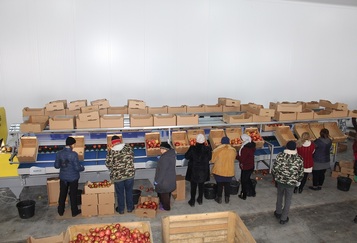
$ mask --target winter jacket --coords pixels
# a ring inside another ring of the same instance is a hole
[[[296,150],[291,150],[285,149],[284,151],[278,154],[272,168],[272,174],[276,182],[279,183],[290,186],[296,186],[297,182],[300,182],[303,178],[304,174],[303,159],[298,155]]]
[[[121,143],[123,144],[118,144],[114,146],[109,150],[107,152],[106,159],[106,163],[105,161],[106,166],[110,171],[110,179],[113,181],[120,181],[132,178],[135,176],[134,159],[134,153],[132,149],[129,145],[125,144]]]
[[[169,193],[175,190],[176,188],[176,154],[174,149],[170,149],[161,155],[156,167],[155,180],[154,185],[155,183],[155,191],[158,193]]]
[[[305,142],[301,147],[297,147],[297,150],[298,154],[302,157],[304,165],[304,168],[312,168],[313,166],[313,154],[315,150],[315,144],[310,141],[305,141]]]
[[[251,143],[248,143],[243,147],[241,151],[241,155],[240,156],[238,152],[236,159],[240,162],[239,163],[241,170],[254,170],[255,165],[254,162],[254,154],[256,150],[256,144],[253,142],[249,142]]]
[[[212,154],[212,158],[211,162],[214,163],[212,170],[213,174],[225,177],[233,177],[235,174],[234,164],[237,153],[236,149],[231,146],[232,145],[226,144],[222,144],[213,150]]]
[[[54,166],[56,169],[60,169],[60,173],[59,174],[60,180],[66,181],[68,182],[72,182],[79,179],[80,177],[80,173],[78,172],[84,171],[84,166],[80,164],[78,157],[78,155],[74,150],[73,152],[71,147],[66,146],[63,150],[59,151],[56,155]]]
[[[332,144],[332,140],[329,138],[322,138],[320,137],[314,141],[315,147],[315,152],[313,156],[314,162],[315,163],[326,163],[330,162],[330,151]]]
[[[189,160],[188,162],[188,166],[185,179],[188,181],[191,181],[197,183],[202,183],[206,181],[209,181],[210,177],[209,163],[211,159],[212,155],[212,152],[210,147],[203,144],[198,143],[194,146],[190,146],[189,150],[185,153],[185,159]]]
[[[357,140],[355,140],[352,146],[353,149],[354,159],[357,160]]]

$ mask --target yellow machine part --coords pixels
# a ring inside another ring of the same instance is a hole
[[[4,107],[0,107],[0,139],[3,139],[3,142],[6,143],[7,139],[8,131],[7,125],[6,118],[5,108]],[[5,144],[1,144],[0,143],[0,148],[3,145]]]
[[[19,164],[10,164],[9,159],[11,155],[11,153],[0,153],[0,177],[9,177],[18,176],[18,171],[17,171]],[[17,158],[15,157],[14,156],[13,162],[18,162]]]

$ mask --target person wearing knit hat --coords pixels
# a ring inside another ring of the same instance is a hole
[[[240,178],[242,189],[241,188],[241,193],[238,195],[240,199],[246,200],[247,196],[251,196],[255,197],[256,196],[256,192],[251,179],[251,176],[254,170],[254,154],[256,150],[256,145],[255,143],[251,141],[251,137],[250,136],[246,134],[242,134],[241,136],[242,144],[241,148],[239,150],[238,154],[236,158],[239,162],[239,164],[241,171],[241,178]]]
[[[224,188],[225,199],[225,203],[229,203],[230,191],[230,184],[235,173],[235,169],[234,164],[237,153],[236,149],[230,145],[230,139],[227,137],[223,137],[221,140],[221,144],[213,150],[212,154],[212,158],[211,162],[213,163],[212,173],[216,181],[217,185],[217,191],[215,201],[220,204],[222,203],[222,198],[223,190]]]
[[[298,154],[296,148],[296,143],[293,141],[289,141],[286,145],[286,149],[278,154],[277,155],[274,163],[272,169],[272,174],[277,186],[277,196],[276,209],[274,212],[274,216],[278,219],[280,224],[284,224],[288,222],[289,218],[288,216],[292,198],[293,192],[295,187],[300,185],[301,180],[303,179],[304,173],[304,169],[303,162],[302,158]]]
[[[107,150],[106,159],[105,163],[110,173],[110,178],[114,185],[115,190],[117,197],[117,204],[116,211],[120,214],[124,214],[125,209],[125,205],[128,213],[134,211],[133,193],[134,179],[135,175],[134,160],[134,153],[132,147],[127,144],[123,143],[121,138],[117,135],[113,135],[111,139],[111,148]]]
[[[60,170],[59,174],[60,180],[60,190],[57,210],[59,215],[63,216],[65,209],[65,202],[67,197],[68,191],[70,191],[69,196],[70,196],[71,208],[72,216],[74,217],[81,213],[81,209],[78,209],[77,201],[78,187],[78,183],[80,176],[80,172],[84,170],[84,166],[80,164],[77,152],[73,151],[74,145],[77,141],[72,137],[67,137],[65,142],[65,146],[63,150],[59,151],[56,155],[54,166],[55,168]]]
[[[155,191],[157,192],[160,202],[160,208],[167,211],[171,209],[170,201],[171,197],[171,193],[176,189],[176,153],[169,143],[165,142],[161,142],[160,147],[161,155],[157,163],[154,181]]]
[[[185,159],[188,160],[188,164],[185,179],[190,182],[190,193],[191,197],[188,203],[191,207],[195,207],[196,192],[198,186],[198,193],[197,202],[200,206],[203,202],[204,184],[205,182],[210,180],[210,170],[209,163],[211,159],[212,155],[212,151],[210,146],[206,146],[205,143],[206,140],[204,134],[198,134],[196,137],[196,144],[189,147],[188,151],[185,154]]]

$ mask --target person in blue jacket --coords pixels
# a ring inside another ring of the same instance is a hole
[[[65,209],[65,203],[68,192],[68,188],[70,192],[70,199],[72,216],[74,217],[81,213],[81,209],[78,209],[77,201],[78,183],[80,176],[80,172],[84,170],[84,166],[80,164],[77,153],[73,149],[74,145],[77,141],[72,137],[67,137],[66,141],[66,145],[63,150],[59,151],[56,155],[54,166],[56,169],[60,169],[59,178],[60,176],[60,191],[58,205],[58,215],[63,216]]]

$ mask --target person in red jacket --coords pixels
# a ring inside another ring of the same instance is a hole
[[[310,134],[308,132],[304,132],[298,140],[296,144],[297,144],[297,153],[302,157],[304,164],[304,176],[299,187],[295,187],[294,192],[296,194],[298,190],[301,194],[306,183],[309,174],[312,173],[313,165],[313,154],[315,151],[315,145],[311,140]]]
[[[252,196],[255,197],[256,193],[252,182],[250,178],[254,170],[254,154],[256,150],[256,145],[255,143],[251,141],[251,137],[247,134],[243,134],[241,137],[243,143],[236,157],[236,158],[239,162],[239,164],[241,171],[241,185],[242,187],[240,195],[239,193],[239,198],[246,200],[248,190],[249,191],[253,191]]]

